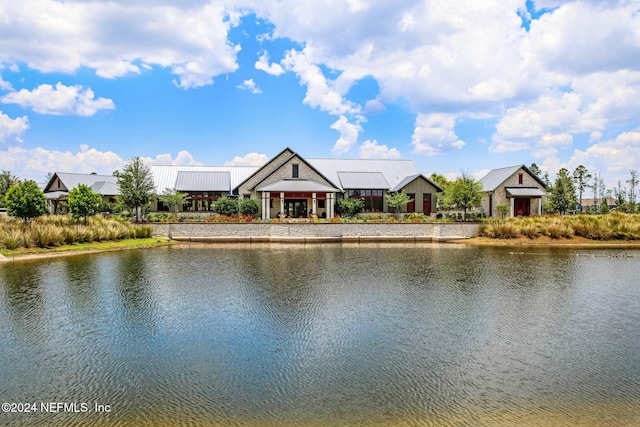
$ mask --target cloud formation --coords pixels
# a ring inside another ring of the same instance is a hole
[[[412,144],[414,147],[414,152],[431,156],[441,154],[464,147],[465,142],[459,139],[455,132],[455,116],[448,114],[435,113],[431,114],[418,114],[412,139]]]
[[[261,166],[267,163],[269,159],[265,154],[261,154],[253,152],[247,154],[244,156],[236,156],[231,160],[224,163],[224,166]]]
[[[20,138],[23,133],[29,128],[28,119],[26,116],[21,117],[14,119],[11,118],[0,110],[0,143],[1,143],[10,139],[13,138],[19,142],[21,141]]]
[[[91,116],[101,110],[107,110],[116,108],[113,101],[102,97],[96,99],[93,91],[89,88],[84,88],[78,85],[70,86],[66,86],[61,83],[57,83],[55,87],[48,84],[44,84],[31,91],[25,89],[15,92],[11,92],[0,99],[1,102],[7,104],[12,103],[17,104],[24,108],[29,108],[38,113],[42,114]]]

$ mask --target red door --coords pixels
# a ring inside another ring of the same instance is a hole
[[[528,198],[516,198],[514,201],[514,216],[530,216],[530,199]]]
[[[415,194],[411,193],[408,193],[407,195],[411,200],[411,201],[407,203],[407,213],[411,213],[415,212]]]
[[[428,216],[431,212],[431,195],[430,193],[427,193],[423,194],[423,213]]]

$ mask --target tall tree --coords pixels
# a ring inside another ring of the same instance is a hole
[[[12,175],[10,171],[6,170],[2,170],[2,172],[0,175],[0,207],[4,207],[5,203],[4,198],[6,194],[11,187],[19,182],[19,180],[17,176]]]
[[[631,206],[632,212],[636,212],[636,197],[635,190],[638,183],[638,174],[637,170],[630,170],[631,178],[626,181],[629,185],[629,202]]]
[[[530,167],[529,168],[530,171],[539,178],[542,178],[542,171],[538,165],[536,163],[532,163]]]
[[[552,211],[563,214],[570,210],[575,209],[577,200],[576,199],[575,188],[571,177],[568,170],[565,168],[561,168],[558,174],[550,192],[549,201]]]
[[[429,178],[444,191],[436,194],[436,210],[451,210],[453,207],[449,196],[448,187],[450,183],[445,176],[437,173],[432,173]]]
[[[89,186],[80,183],[79,185],[70,190],[68,197],[68,206],[70,212],[74,218],[84,218],[84,222],[86,226],[88,216],[92,216],[98,213],[102,204],[102,198],[100,194],[93,192]]]
[[[583,192],[590,187],[589,181],[592,177],[585,166],[580,165],[573,171],[573,179],[576,185],[578,191],[580,208],[581,214],[583,210],[582,201]]]
[[[473,207],[480,206],[482,198],[482,184],[478,181],[474,179],[467,173],[463,173],[462,176],[451,182],[448,188],[450,198],[457,208],[462,209],[465,222],[466,220],[467,210]]]
[[[5,201],[9,215],[21,218],[26,223],[32,218],[40,216],[47,212],[46,205],[46,199],[44,194],[34,180],[26,180],[18,183],[12,186],[7,192],[5,196]]]
[[[154,188],[154,183],[150,169],[146,166],[140,157],[136,156],[130,160],[121,172],[116,171],[117,181],[120,193],[117,197],[120,202],[125,206],[135,211],[136,221],[141,221],[142,217],[142,207],[150,201]]]

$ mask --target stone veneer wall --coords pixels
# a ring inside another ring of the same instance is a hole
[[[274,223],[157,223],[151,224],[153,237],[169,237],[176,240],[199,242],[226,242],[230,241],[249,242],[302,241],[306,242],[321,241],[442,241],[471,238],[477,235],[479,225],[471,223],[308,223],[304,222],[296,223],[272,222]]]

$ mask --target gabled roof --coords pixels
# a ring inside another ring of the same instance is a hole
[[[55,172],[47,183],[44,188],[44,192],[48,192],[55,179],[59,178],[62,184],[68,191],[82,184],[86,185],[92,188],[92,190],[98,192],[93,188],[95,184],[100,182],[104,184],[98,187],[101,189],[109,184],[115,185],[115,192],[101,192],[99,194],[108,195],[113,195],[118,194],[117,189],[117,177],[110,175],[84,174],[59,172]],[[105,187],[111,189],[108,191],[113,191],[113,187]],[[59,191],[56,189],[52,191]]]
[[[175,190],[180,191],[196,191],[229,192],[230,190],[230,172],[206,171],[179,171],[175,183]]]
[[[250,174],[233,188],[233,190],[239,187],[259,173],[262,170],[276,161],[283,153],[287,152],[291,153],[292,157],[296,153],[288,147],[287,147],[281,151],[275,156],[271,158],[268,162],[261,166],[255,168],[254,172]],[[282,166],[288,159],[279,164],[278,167]]]
[[[279,156],[285,151],[289,150],[292,154],[285,159],[279,166],[270,173],[263,177],[263,179],[261,180],[252,187],[250,189],[258,188],[262,183],[274,173],[282,166],[294,158],[298,158],[298,160],[305,164],[327,182],[334,187],[339,187],[333,182],[328,179],[322,171],[317,169],[313,164],[303,157],[287,148],[287,149],[277,155]],[[271,162],[267,163],[270,164]]]
[[[220,191],[229,191],[235,188],[249,176],[259,168],[254,166],[201,166],[169,165],[152,165],[150,169],[152,173],[155,186],[155,190],[157,194],[162,194],[168,189],[175,189],[177,179],[180,172],[225,172],[229,174],[229,188]],[[209,188],[208,191],[214,191]]]
[[[257,191],[266,192],[316,192],[320,193],[327,192],[336,192],[340,190],[314,181],[303,179],[284,179],[279,181],[262,186],[257,186]]]
[[[483,192],[494,191],[510,177],[522,168],[542,186],[546,190],[546,186],[544,182],[528,168],[524,164],[491,170],[479,181],[483,186]]]
[[[337,174],[341,185],[343,189],[388,189],[389,185],[382,173],[378,172],[338,172]]]
[[[394,187],[390,189],[391,192],[395,192],[399,191],[403,188],[411,183],[415,180],[419,178],[423,179],[436,188],[436,192],[443,192],[444,190],[427,177],[421,174],[413,175],[408,176],[401,181]]]
[[[409,175],[419,175],[420,173],[413,162],[409,160],[381,159],[338,159],[316,158],[310,158],[306,161],[319,171],[331,182],[336,186],[340,185],[339,172],[376,172],[381,174],[389,185],[387,189],[393,188]],[[339,189],[344,190],[343,186]]]

